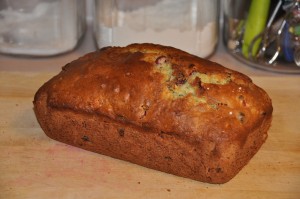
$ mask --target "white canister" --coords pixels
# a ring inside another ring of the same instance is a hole
[[[85,29],[85,1],[77,0],[25,0],[5,0],[0,3],[0,53],[36,56],[48,56],[63,53],[71,50],[75,48]]]
[[[125,46],[132,43],[152,43],[172,46],[196,55],[202,57],[206,57],[213,53],[218,41],[218,20],[219,4],[218,0],[95,0],[95,10],[94,33],[98,47],[101,48],[107,46]]]

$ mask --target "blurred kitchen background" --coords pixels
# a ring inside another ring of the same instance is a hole
[[[227,67],[248,74],[263,75],[300,74],[300,8],[298,0],[182,0],[66,0],[0,0],[0,70],[13,71],[49,71],[58,72],[63,65],[87,53],[106,46],[125,46],[131,43],[141,43],[148,42],[172,46],[204,58],[221,63]]]

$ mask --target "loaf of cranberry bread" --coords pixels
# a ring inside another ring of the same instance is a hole
[[[62,142],[88,150],[168,173],[208,183],[225,183],[234,177],[250,160],[266,140],[272,117],[272,107],[271,100],[264,90],[253,84],[249,77],[210,61],[195,56],[174,48],[151,44],[133,44],[126,47],[107,47],[88,54],[64,66],[59,74],[48,81],[37,92],[34,99],[34,110],[41,127],[49,137]]]

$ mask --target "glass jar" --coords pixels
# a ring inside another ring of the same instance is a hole
[[[130,0],[95,0],[95,10],[94,33],[98,47],[101,48],[107,46],[125,46],[132,43],[152,43],[172,46],[196,55],[202,57],[206,57],[213,53],[218,41],[218,18],[219,4],[218,0]]]
[[[284,1],[278,0],[274,1],[268,0],[254,0],[250,1],[246,0],[223,0],[224,18],[223,35],[224,43],[229,53],[239,60],[253,67],[273,72],[284,73],[288,73],[292,74],[296,73],[300,74],[300,0],[288,0]]]
[[[74,49],[85,30],[85,1],[77,0],[25,0],[8,0],[4,1],[0,1],[0,53],[36,56],[48,56],[63,53]]]

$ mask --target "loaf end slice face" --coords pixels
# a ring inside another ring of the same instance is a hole
[[[34,109],[38,120],[43,130],[49,137],[62,142],[88,150],[168,173],[208,183],[225,183],[234,177],[250,160],[266,140],[272,117],[272,105],[271,100],[265,91],[254,84],[249,77],[226,68],[218,64],[195,56],[174,48],[151,44],[133,44],[126,47],[108,47],[88,54],[64,66],[61,72],[43,85],[37,92],[34,99]]]

